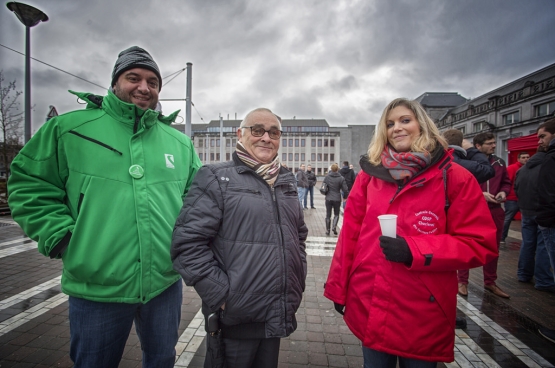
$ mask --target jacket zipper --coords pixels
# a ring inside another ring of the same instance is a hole
[[[121,152],[114,148],[104,143],[90,137],[83,135],[72,130],[70,130],[69,133],[73,134],[91,142],[92,142],[108,149],[119,154],[121,156],[123,155],[122,152]]]
[[[271,185],[270,189],[273,201],[275,205],[276,212],[277,218],[277,224],[280,230],[280,243],[283,254],[283,267],[284,271],[283,273],[282,280],[284,287],[284,298],[283,303],[285,315],[287,312],[287,302],[285,299],[287,296],[287,274],[286,276],[287,271],[286,254],[284,247],[285,247],[284,242],[283,235],[280,223],[280,218],[277,200],[275,193],[275,182],[273,187]]]

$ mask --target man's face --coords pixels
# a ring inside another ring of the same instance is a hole
[[[260,162],[266,164],[271,163],[276,156],[280,145],[280,139],[271,139],[266,131],[262,136],[258,137],[253,136],[250,128],[239,128],[237,132],[238,139],[243,145],[250,155]],[[251,114],[245,124],[248,127],[260,127],[267,131],[273,129],[281,130],[280,124],[276,116],[268,112],[262,111],[258,111]]]
[[[310,171],[310,173],[312,168],[311,165],[308,165],[307,167],[307,171]]]
[[[521,154],[518,158],[518,162],[522,164],[523,165],[525,165],[530,158],[530,155],[528,154]]]
[[[496,145],[495,140],[495,138],[487,140],[481,145],[476,143],[476,148],[481,152],[489,156],[495,152]]]
[[[305,165],[301,165],[300,168],[302,171],[305,171]]]
[[[550,142],[554,137],[555,139],[555,134],[550,133],[543,128],[542,128],[540,129],[539,129],[537,134],[538,140],[538,145],[541,147],[546,151],[548,147]]]
[[[135,68],[126,71],[119,76],[114,86],[114,92],[117,97],[124,102],[131,103],[144,110],[149,109],[155,109],[158,101],[159,91],[159,81],[155,73],[147,69],[139,68]]]

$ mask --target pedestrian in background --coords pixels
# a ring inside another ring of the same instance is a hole
[[[477,135],[473,138],[473,145],[480,151],[488,156],[488,160],[495,171],[495,176],[480,185],[483,195],[487,202],[489,211],[497,229],[496,242],[498,251],[500,245],[505,215],[501,204],[505,202],[507,194],[510,192],[511,186],[510,180],[508,176],[505,162],[494,154],[496,146],[494,133],[485,132]],[[501,289],[496,283],[497,277],[498,256],[486,263],[483,267],[484,288],[495,295],[504,298],[510,298],[510,295]],[[459,292],[467,288],[469,276],[469,269],[462,269],[458,271],[459,287]]]
[[[307,209],[306,205],[304,205],[307,189],[308,191],[309,183],[308,178],[305,171],[305,165],[303,164],[302,163],[297,171],[295,178],[296,176],[298,194],[298,198],[301,206],[305,209]]]
[[[520,152],[517,158],[517,162],[508,166],[507,171],[508,176],[511,183],[511,188],[506,200],[504,203],[504,207],[505,215],[501,242],[504,243],[508,233],[510,225],[515,216],[519,211],[518,199],[514,187],[517,171],[524,167],[530,158],[529,153],[525,152]]]
[[[87,103],[87,108],[58,116],[48,121],[23,148],[12,164],[9,184],[10,194],[9,201],[14,219],[31,238],[37,241],[39,252],[51,258],[62,258],[62,291],[69,295],[70,355],[76,367],[118,367],[127,339],[134,322],[143,352],[142,367],[174,367],[182,300],[182,283],[178,273],[173,270],[170,255],[171,234],[178,214],[193,177],[201,164],[188,137],[170,126],[178,112],[165,116],[155,110],[162,84],[158,66],[147,51],[135,46],[120,53],[113,69],[111,87],[106,96],[98,96],[88,93],[74,93]]]
[[[306,173],[308,181],[308,185],[309,185],[305,194],[304,201],[304,206],[305,210],[307,207],[308,197],[310,194],[310,201],[311,209],[315,209],[314,202],[314,187],[315,187],[317,183],[317,179],[315,174],[312,170],[312,169],[311,165],[307,165],[307,169]]]
[[[330,235],[330,225],[331,227],[335,235],[337,235],[337,225],[339,220],[342,195],[343,192],[343,201],[345,201],[348,195],[348,189],[346,181],[338,172],[339,168],[337,164],[332,164],[329,173],[324,179],[323,183],[327,185],[328,190],[325,196],[326,214],[325,220],[326,230],[326,235]],[[331,226],[331,215],[332,207],[334,212],[333,226]]]
[[[345,211],[343,223],[325,287],[324,295],[334,302],[336,310],[343,315],[347,325],[363,344],[364,367],[396,367],[398,359],[401,367],[436,367],[438,362],[450,362],[454,360],[454,333],[457,299],[457,268],[481,266],[497,254],[495,243],[495,228],[477,181],[469,172],[460,166],[450,164],[452,157],[446,150],[447,146],[432,120],[418,102],[405,99],[396,99],[387,105],[377,125],[367,156],[361,159],[361,170],[349,195],[350,204]],[[397,214],[396,238],[382,236],[377,216],[385,214]]]
[[[202,310],[205,317],[217,313],[223,341],[226,368],[277,367],[280,343],[280,338],[288,336],[297,328],[296,312],[301,302],[307,270],[305,243],[308,231],[297,195],[294,175],[280,165],[278,150],[280,145],[281,129],[280,119],[268,109],[260,108],[249,112],[237,131],[238,140],[232,161],[213,165],[205,165],[199,171],[185,200],[174,230],[171,255],[175,267],[189,286],[194,286],[202,301]],[[207,353],[205,367],[212,367]],[[214,340],[208,339],[208,350]]]
[[[350,166],[348,161],[343,161],[343,166],[339,171],[340,175],[344,177],[347,184],[348,190],[347,195],[350,190],[351,190],[356,179],[356,175],[354,171]],[[345,208],[346,202],[344,199],[343,204],[343,208]]]

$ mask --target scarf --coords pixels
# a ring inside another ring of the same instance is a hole
[[[236,152],[240,160],[246,165],[253,170],[267,182],[271,188],[277,178],[281,166],[278,154],[273,161],[268,164],[264,164],[259,162],[248,153],[242,143],[238,141],[236,147]]]
[[[416,174],[428,166],[431,161],[431,154],[428,152],[423,153],[407,152],[402,152],[400,153],[396,151],[388,144],[381,155],[382,164],[389,172],[393,179],[400,180],[405,183]]]

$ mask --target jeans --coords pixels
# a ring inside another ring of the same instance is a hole
[[[517,275],[519,281],[526,282],[530,281],[534,275],[536,287],[545,288],[555,286],[553,275],[550,269],[550,263],[548,254],[543,237],[535,220],[535,216],[527,216],[522,214],[522,242],[519,255]]]
[[[397,364],[397,358],[399,361],[399,368],[433,368],[437,367],[437,363],[415,359],[399,357],[394,355],[377,351],[363,346],[364,368],[395,368]]]
[[[307,188],[298,187],[298,197],[301,207],[303,207],[303,203],[305,196]]]
[[[550,261],[552,271],[555,276],[555,227],[548,227],[550,228],[539,226],[539,228],[543,236],[543,238]]]
[[[314,186],[309,186],[306,190],[304,198],[304,208],[307,208],[307,200],[310,193],[310,200],[311,208],[314,208]]]
[[[503,229],[501,240],[504,242],[508,234],[509,229],[511,222],[519,210],[518,203],[517,201],[506,201],[504,204],[505,213]]]
[[[178,338],[178,329],[181,316],[182,292],[182,281],[179,280],[159,295],[145,304],[138,303],[134,304],[97,302],[70,296],[69,301],[70,336],[70,356],[74,363],[76,368],[99,368],[117,368],[121,359],[133,322],[141,344],[142,354],[142,367],[174,367],[176,353],[175,348]]]
[[[497,274],[498,260],[499,256],[497,256],[491,260],[483,266],[484,285],[494,285],[497,278]],[[500,243],[504,219],[504,213],[503,208],[499,207],[494,207],[489,209],[496,227],[496,234],[497,250],[499,250]],[[458,270],[458,282],[464,284],[468,284],[469,274],[469,270],[468,269],[464,270]]]

